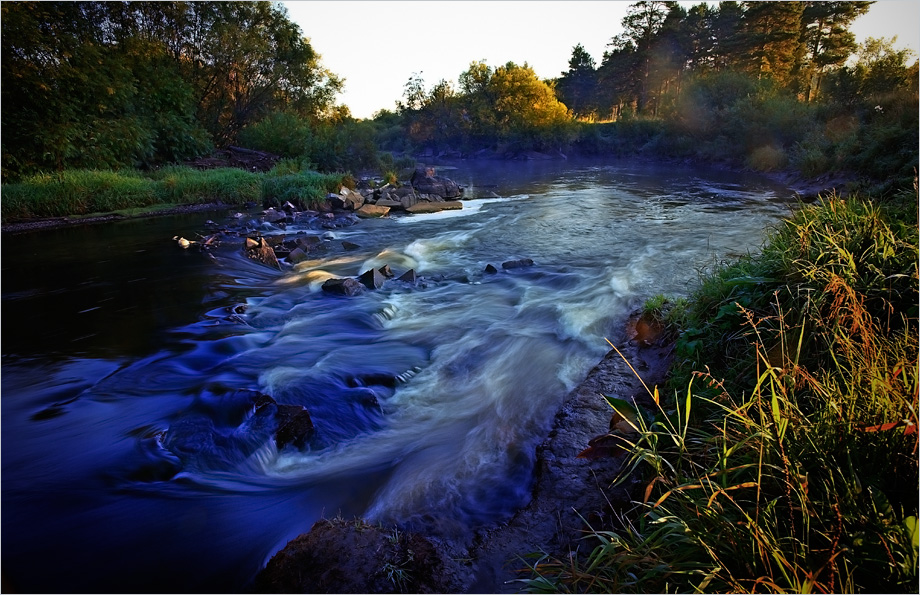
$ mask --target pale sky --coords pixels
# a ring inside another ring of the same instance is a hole
[[[472,62],[483,60],[493,67],[512,61],[520,65],[527,62],[540,78],[555,78],[567,69],[573,47],[580,42],[599,65],[607,43],[622,30],[620,23],[632,1],[605,0],[300,0],[283,2],[292,20],[298,24],[327,68],[346,80],[337,103],[347,105],[355,118],[369,118],[380,109],[393,110],[412,74],[420,73],[429,89],[442,78],[455,83]],[[912,49],[916,54],[920,45],[920,3],[915,0],[879,0],[850,27],[860,42],[867,37],[898,37],[895,47]],[[680,2],[687,8],[699,2]]]

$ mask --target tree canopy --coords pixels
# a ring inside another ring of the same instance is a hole
[[[114,167],[151,164],[190,157],[208,150],[212,144],[231,144],[244,126],[278,109],[290,109],[305,117],[320,118],[332,109],[336,92],[341,89],[342,80],[322,67],[320,58],[281,5],[267,2],[6,2],[2,4],[2,76],[3,178],[33,171],[71,167]]]

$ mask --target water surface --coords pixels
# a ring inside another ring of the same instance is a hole
[[[322,517],[363,515],[373,521],[392,522],[463,542],[477,529],[502,521],[529,499],[535,446],[543,439],[560,402],[606,352],[604,338],[620,336],[626,316],[652,294],[687,294],[698,280],[698,272],[718,261],[759,248],[766,228],[788,212],[787,191],[761,178],[687,168],[599,162],[460,163],[442,172],[473,192],[494,191],[500,198],[466,201],[462,211],[365,221],[332,232],[327,252],[280,274],[243,258],[237,242],[226,242],[210,254],[177,248],[172,236],[196,237],[208,218],[224,221],[225,212],[2,236],[2,568],[4,589],[34,591],[240,591],[276,550]],[[318,432],[306,449],[280,451],[258,431],[250,403],[256,391],[309,409]],[[329,276],[352,276],[385,263],[398,275],[412,267],[425,281],[415,287],[391,281],[382,290],[351,298],[330,296],[319,289]],[[535,266],[486,274],[484,266],[518,258],[533,258]],[[344,251],[343,239],[361,247]]]

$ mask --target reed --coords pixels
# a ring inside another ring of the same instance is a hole
[[[916,592],[918,555],[918,297],[916,191],[895,205],[831,197],[814,207],[802,208],[776,231],[763,253],[722,268],[705,279],[691,303],[678,346],[679,355],[669,399],[656,399],[657,411],[635,418],[638,438],[631,443],[619,482],[638,472],[646,481],[616,527],[599,527],[586,534],[591,554],[560,559],[537,557],[523,586],[530,592],[882,592]]]

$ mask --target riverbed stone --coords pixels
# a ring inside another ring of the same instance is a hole
[[[287,405],[281,404],[277,406],[276,418],[278,425],[275,435],[276,444],[279,451],[290,445],[301,450],[315,434],[315,428],[308,410],[304,407],[297,405]]]
[[[421,201],[406,209],[407,212],[413,214],[425,214],[434,213],[446,210],[459,210],[463,208],[462,202],[457,201],[423,202]]]
[[[322,286],[322,291],[336,295],[353,296],[361,294],[365,291],[365,287],[358,280],[350,278],[333,278],[325,281]]]
[[[414,284],[417,282],[417,277],[416,273],[414,269],[410,269],[403,274],[396,280],[403,282]]]
[[[281,269],[281,266],[276,256],[274,251],[262,237],[257,238],[247,238],[244,243],[244,251],[247,257],[272,268]]]
[[[356,211],[357,215],[362,218],[377,218],[387,216],[390,210],[388,207],[376,205],[365,204]]]
[[[512,260],[501,263],[504,269],[513,269],[529,267],[534,265],[534,261],[529,258],[522,258],[524,259]]]
[[[384,284],[387,278],[378,269],[370,269],[360,275],[358,279],[359,282],[369,289],[373,290],[380,289]]]
[[[445,199],[457,198],[461,196],[461,191],[458,185],[452,180],[448,178],[435,175],[434,168],[417,168],[411,177],[410,182],[413,188],[418,192],[424,194],[433,194]]]

